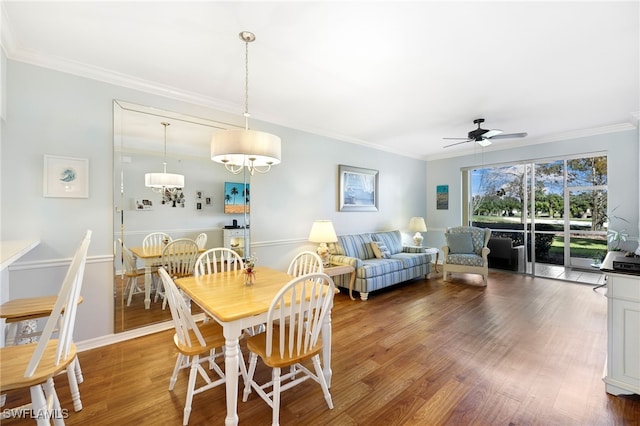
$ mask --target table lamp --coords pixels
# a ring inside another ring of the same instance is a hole
[[[316,220],[313,224],[308,238],[310,242],[320,243],[320,244],[317,250],[318,255],[322,258],[323,266],[327,266],[329,262],[329,251],[327,243],[333,242],[337,242],[337,237],[331,221],[329,220]]]
[[[420,232],[426,232],[427,230],[424,218],[422,217],[413,217],[410,219],[409,230],[411,232],[415,232],[413,239],[415,246],[422,246],[423,238]]]

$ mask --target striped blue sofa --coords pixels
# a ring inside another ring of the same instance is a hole
[[[403,246],[401,234],[399,230],[383,232],[366,233],[338,236],[338,242],[329,244],[330,256],[330,264],[345,264],[353,266],[356,271],[356,276],[353,289],[359,292],[362,300],[367,300],[370,292],[378,290],[419,277],[430,278],[431,268],[431,256],[425,253],[422,247],[411,247]],[[341,287],[349,288],[349,277],[344,275],[334,277],[335,284]],[[389,250],[385,253],[380,253],[380,249],[385,247]]]

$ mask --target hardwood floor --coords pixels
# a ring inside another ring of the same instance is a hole
[[[415,280],[382,292],[372,293],[368,302],[352,301],[344,292],[336,296],[332,318],[333,330],[333,378],[331,391],[335,408],[329,411],[317,383],[307,382],[283,394],[280,421],[286,425],[640,425],[640,396],[615,397],[607,394],[602,379],[606,350],[606,300],[603,289],[593,291],[592,286],[523,276],[491,270],[487,287],[476,286],[482,281],[479,276],[454,274],[451,283],[444,283],[440,276],[427,280]],[[85,380],[80,386],[84,409],[77,413],[72,411],[66,376],[57,377],[56,384],[63,408],[71,408],[66,425],[150,425],[181,424],[188,372],[183,371],[173,392],[167,389],[176,354],[172,341],[172,330],[117,344],[80,353]],[[189,425],[225,424],[224,388],[219,387],[194,397]],[[240,424],[270,425],[271,409],[253,392],[247,403],[239,402]],[[8,395],[8,406],[12,406],[28,394]],[[34,424],[31,420],[5,420],[2,425]],[[264,380],[270,373],[259,362],[257,377]]]

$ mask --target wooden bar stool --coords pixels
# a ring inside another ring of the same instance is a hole
[[[44,296],[42,297],[23,298],[8,301],[0,306],[0,318],[4,318],[7,325],[7,334],[5,337],[5,346],[10,346],[19,343],[21,339],[39,337],[41,332],[33,332],[28,329],[33,328],[26,322],[33,322],[38,319],[48,317],[51,313],[58,296]],[[81,296],[77,304],[82,303],[83,299]]]
[[[5,340],[6,347],[20,344],[22,339],[30,339],[28,343],[32,343],[38,340],[42,332],[37,330],[35,323],[38,319],[49,317],[53,311],[58,296],[43,296],[38,297],[15,299],[6,302],[0,306],[0,317],[5,319],[7,326],[7,334]],[[78,384],[83,382],[83,377],[81,367],[79,361],[76,357],[73,367],[73,372],[67,371],[75,412],[82,410],[82,403],[80,397]],[[78,306],[83,300],[82,295],[78,299]]]

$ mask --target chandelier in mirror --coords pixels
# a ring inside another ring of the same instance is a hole
[[[150,188],[155,192],[160,192],[164,196],[167,192],[171,194],[175,194],[184,187],[184,175],[168,173],[166,172],[167,166],[167,127],[171,124],[167,122],[160,122],[164,127],[164,148],[163,173],[145,173],[145,186]]]
[[[279,137],[269,133],[249,129],[248,84],[249,77],[248,62],[248,45],[255,40],[255,35],[247,30],[239,33],[240,38],[245,42],[245,128],[224,130],[214,133],[211,140],[211,159],[215,162],[223,164],[228,171],[234,174],[239,174],[246,167],[252,176],[255,172],[264,173],[268,172],[272,165],[280,164],[281,156],[281,141]]]

